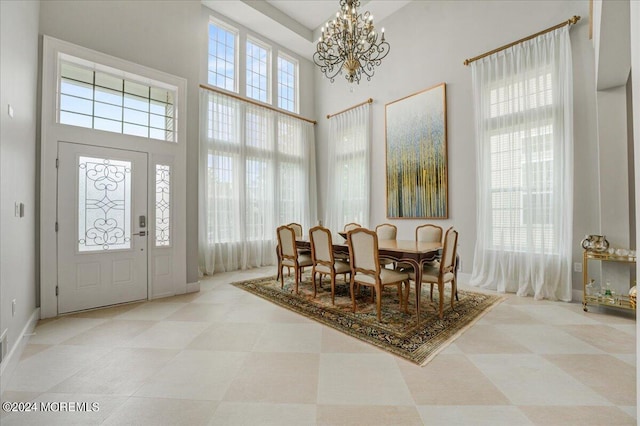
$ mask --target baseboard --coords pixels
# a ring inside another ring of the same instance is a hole
[[[191,283],[187,283],[186,293],[189,293],[196,292],[200,291],[200,281],[198,281]]]
[[[582,303],[583,299],[583,292],[582,290],[572,289],[572,302],[577,302]]]
[[[32,334],[40,317],[40,309],[38,306],[33,312],[29,319],[23,328],[11,350],[0,364],[0,393],[4,393],[6,384],[10,382],[10,377],[17,365],[28,340],[29,335]]]

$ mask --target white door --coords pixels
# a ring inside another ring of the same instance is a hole
[[[147,298],[147,153],[69,143],[59,141],[57,198],[58,210],[57,214],[58,230],[57,234],[58,266],[58,313],[63,313],[138,300]]]

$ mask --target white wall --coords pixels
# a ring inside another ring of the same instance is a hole
[[[187,110],[187,282],[191,283],[198,280],[197,226],[198,220],[197,182],[198,178],[198,139],[199,83],[206,83],[206,59],[209,10],[196,0],[150,2],[142,1],[115,2],[111,1],[65,1],[49,0],[41,3],[40,33],[50,36],[187,79],[188,83]],[[301,115],[313,118],[312,81],[307,77],[311,72],[311,64],[300,57]]]
[[[630,29],[631,75],[632,85],[633,119],[634,148],[635,164],[640,166],[640,2],[635,1],[630,3]],[[640,228],[636,225],[640,224],[640,170],[636,169],[635,173],[636,209],[635,207],[636,238],[636,242],[640,241]],[[640,329],[636,323],[636,354],[640,349]],[[636,369],[637,394],[640,394],[640,370]],[[640,277],[640,269],[636,270],[636,282]]]
[[[8,353],[16,347],[17,339],[36,309],[36,235],[36,134],[37,110],[38,41],[39,2],[1,1],[0,9],[0,188],[0,333],[8,329]],[[14,217],[14,202],[24,202],[24,218]],[[7,111],[10,103],[15,115],[11,119]],[[12,302],[16,299],[16,315],[12,315]]]
[[[373,133],[371,203],[371,226],[388,221],[398,225],[398,238],[413,239],[415,227],[423,220],[387,220],[385,205],[385,141],[384,116],[385,104],[442,82],[447,82],[448,151],[449,177],[449,220],[434,221],[445,227],[453,225],[460,231],[459,247],[463,273],[470,273],[476,236],[475,156],[471,72],[469,68],[463,65],[464,60],[529,35],[578,15],[584,19],[571,29],[574,76],[575,152],[574,237],[576,247],[573,261],[581,261],[580,240],[586,234],[598,229],[597,192],[597,174],[592,173],[597,164],[595,113],[594,54],[588,35],[588,0],[576,1],[414,1],[376,25],[384,27],[391,50],[371,81],[349,86],[341,76],[332,84],[325,78],[316,77],[316,111],[320,117],[373,97]],[[317,137],[321,216],[325,208],[326,184],[326,141],[328,130],[328,120],[320,118]],[[581,273],[574,275],[574,287],[581,287]]]

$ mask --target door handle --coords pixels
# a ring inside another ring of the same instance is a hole
[[[132,235],[139,236],[146,236],[146,231],[141,231],[137,233],[135,233]]]

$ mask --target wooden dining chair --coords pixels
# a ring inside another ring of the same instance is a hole
[[[427,224],[416,227],[415,234],[416,241],[421,242],[442,242],[443,228],[439,226],[431,224]],[[441,259],[441,253],[436,253],[438,254],[434,254],[433,259],[430,259],[427,265],[436,266],[436,262]],[[433,292],[434,284],[432,283],[430,287],[430,300],[433,301]]]
[[[350,223],[346,223],[348,224],[344,225],[343,231],[346,233],[354,229],[363,227],[359,224],[354,222]]]
[[[301,238],[303,235],[303,226],[297,223],[288,223],[290,224],[285,225],[294,229],[296,239],[297,238]]]
[[[439,226],[431,224],[419,225],[421,226],[416,227],[415,233],[415,237],[416,241],[421,242],[442,242],[443,228]]]
[[[331,296],[332,304],[335,304],[335,295],[336,275],[344,274],[345,283],[347,276],[351,272],[350,265],[344,261],[336,260],[334,256],[332,238],[330,230],[320,225],[310,229],[309,234],[311,246],[311,256],[313,264],[312,273],[312,277],[314,285],[314,298],[315,296],[315,284],[316,274],[320,275],[320,287],[322,286],[322,275],[329,275],[331,282]]]
[[[353,222],[349,223],[348,223],[343,227],[343,231],[340,235],[346,240],[346,235],[349,231],[362,227],[360,224]],[[335,256],[338,259],[347,262],[349,261],[349,254],[347,253],[336,253]]]
[[[379,260],[378,239],[376,232],[363,228],[358,228],[347,232],[347,239],[350,256],[351,277],[350,282],[350,290],[352,301],[352,306],[353,312],[356,312],[355,290],[354,288],[356,284],[370,287],[375,291],[377,315],[378,321],[381,321],[381,308],[382,290],[385,286],[392,285],[397,286],[398,295],[400,299],[400,309],[403,310],[403,298],[408,301],[409,287],[409,274],[393,270],[381,268]],[[404,284],[406,291],[406,297],[403,297],[402,286]]]
[[[311,266],[313,262],[310,256],[305,254],[302,255],[298,253],[296,246],[295,230],[288,226],[279,226],[277,230],[278,243],[280,259],[279,269],[279,273],[281,281],[281,288],[284,288],[284,277],[282,269],[285,267],[293,267],[295,274],[295,293],[298,294],[298,286],[302,273],[302,268],[306,266]],[[315,283],[314,280],[314,296],[316,292]]]
[[[422,272],[422,277],[421,281],[424,283],[434,284],[438,285],[439,297],[439,317],[443,319],[444,285],[451,282],[451,307],[454,308],[454,299],[457,292],[457,286],[455,269],[455,264],[458,235],[457,231],[451,227],[446,232],[445,237],[442,258],[440,262],[435,266],[428,264]],[[415,283],[415,273],[410,271],[409,276]],[[408,304],[408,291],[406,297],[405,304]]]
[[[297,223],[290,223],[285,226],[288,226],[294,229],[296,239],[298,239],[303,238],[304,234],[303,233],[303,228],[301,224]],[[297,248],[298,254],[301,255],[310,255],[311,253],[310,249],[304,248]],[[304,273],[304,268],[303,271]]]
[[[397,236],[397,228],[394,224],[385,223],[376,226],[375,231],[379,240],[396,240]],[[380,259],[380,263],[385,267],[388,265],[393,265],[393,269],[396,269],[396,264],[393,260],[384,258]]]

